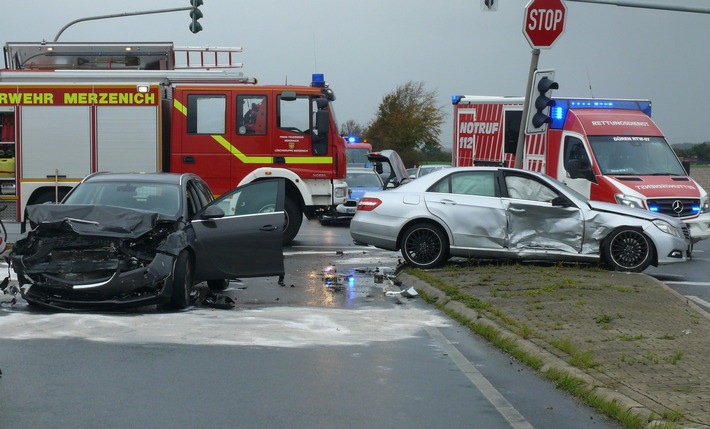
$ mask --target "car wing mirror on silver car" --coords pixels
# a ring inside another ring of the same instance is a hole
[[[552,205],[558,207],[572,207],[573,203],[566,197],[562,195],[555,197],[552,201],[551,200]]]

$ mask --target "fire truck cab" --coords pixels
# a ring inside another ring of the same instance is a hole
[[[543,133],[526,135],[522,164],[523,169],[542,172],[559,180],[592,200],[604,201],[657,212],[680,218],[688,225],[693,243],[710,237],[710,211],[707,192],[688,174],[687,166],[682,165],[659,128],[651,119],[651,102],[646,100],[591,99],[555,98],[555,105],[551,110],[552,122]],[[524,99],[519,97],[453,96],[454,125],[453,166],[498,165],[514,167]]]
[[[6,69],[0,70],[0,158],[0,204],[8,207],[2,218],[22,221],[26,205],[59,200],[86,175],[98,171],[129,172],[167,171],[196,173],[206,180],[215,194],[219,195],[239,185],[265,179],[283,177],[287,185],[284,243],[289,244],[298,232],[303,216],[314,218],[322,211],[330,210],[347,199],[345,141],[339,134],[332,107],[335,96],[321,75],[315,74],[310,85],[261,85],[234,69],[241,67],[232,56],[242,48],[178,48],[169,43],[43,43],[7,43],[4,48]]]

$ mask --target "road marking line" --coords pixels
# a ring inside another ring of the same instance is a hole
[[[686,298],[690,299],[690,300],[707,308],[710,308],[710,302],[704,300],[696,296],[690,296],[686,295]]]
[[[710,286],[710,282],[705,282],[677,281],[667,281],[664,283],[669,284],[683,285],[698,286]]]
[[[535,429],[505,398],[444,335],[438,329],[430,327],[426,329],[429,334],[440,346],[456,365],[488,400],[505,419],[509,422],[514,429]]]

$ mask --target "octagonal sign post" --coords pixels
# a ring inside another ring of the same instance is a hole
[[[566,16],[566,6],[562,0],[530,0],[525,8],[523,32],[533,49],[549,49],[564,31]]]

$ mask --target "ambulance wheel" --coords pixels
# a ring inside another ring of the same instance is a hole
[[[637,272],[641,272],[648,268],[653,260],[654,256],[654,247],[648,237],[638,230],[631,228],[619,228],[610,234],[605,241],[603,247],[603,255],[606,263],[613,271]]]
[[[412,226],[406,230],[401,239],[401,252],[406,262],[411,266],[415,268],[426,269],[434,268],[443,264],[448,260],[449,254],[449,247],[448,238],[445,232],[439,227],[435,225],[426,223],[419,223]]]
[[[282,242],[284,246],[290,245],[300,229],[302,223],[303,215],[297,203],[289,197],[285,197],[285,220],[283,238]]]

